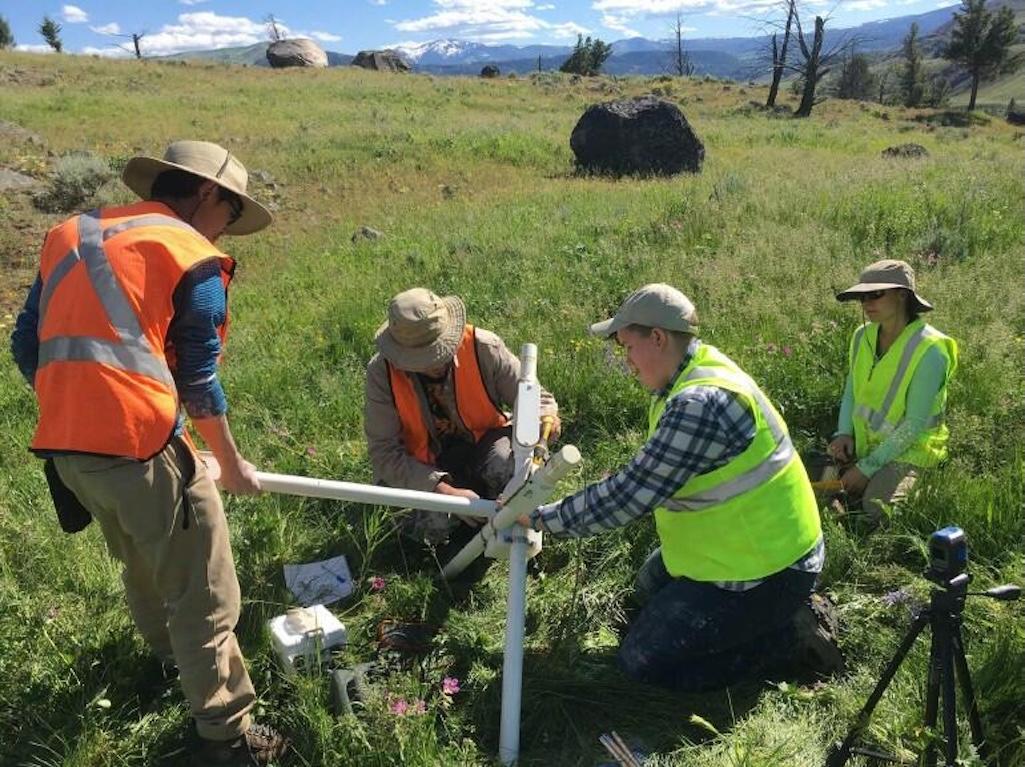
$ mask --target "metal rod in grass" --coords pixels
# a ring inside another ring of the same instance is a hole
[[[641,763],[636,758],[632,750],[614,729],[611,734],[613,738],[626,754],[629,760],[627,763],[628,767],[642,767]]]
[[[642,767],[633,754],[614,730],[611,735],[604,734],[599,737],[599,741],[616,761],[625,767]]]

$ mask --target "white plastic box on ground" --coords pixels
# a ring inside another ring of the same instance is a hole
[[[328,649],[344,645],[348,639],[344,625],[324,606],[320,604],[305,608],[295,608],[282,615],[277,616],[269,621],[269,629],[273,646],[287,675],[293,675],[296,670],[296,658],[303,658],[309,663],[316,663]]]

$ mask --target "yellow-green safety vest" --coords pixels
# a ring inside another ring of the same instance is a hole
[[[956,342],[919,318],[907,325],[883,356],[877,360],[875,355],[880,327],[877,323],[867,323],[856,330],[850,343],[849,359],[853,389],[853,424],[856,456],[860,458],[867,456],[904,421],[908,388],[918,363],[929,349],[937,347],[947,361],[946,378],[934,401],[926,427],[912,446],[895,460],[922,467],[934,466],[946,459],[949,431],[945,421],[947,385],[957,366],[958,351]]]
[[[649,411],[649,439],[655,432],[668,399],[693,386],[713,386],[733,392],[755,418],[756,433],[748,447],[722,467],[691,478],[654,514],[663,560],[669,574],[699,581],[735,581],[760,579],[787,568],[810,550],[822,534],[817,504],[804,466],[791,442],[785,422],[754,381],[724,354],[709,345],[699,344],[691,361],[678,375],[665,396],[653,398]]]

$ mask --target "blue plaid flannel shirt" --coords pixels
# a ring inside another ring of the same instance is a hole
[[[754,438],[756,427],[753,415],[732,392],[713,386],[691,386],[668,400],[655,432],[628,464],[615,474],[557,502],[539,507],[530,515],[533,526],[559,537],[583,537],[625,525],[653,511],[678,491],[691,477],[707,473],[724,465],[744,451]],[[824,547],[821,537],[814,548],[791,567],[807,572],[820,572],[824,561]],[[757,586],[762,580],[716,583],[723,588],[740,591]],[[675,381],[689,362],[700,342],[695,339],[671,381]],[[667,395],[668,387],[656,395],[660,397]]]

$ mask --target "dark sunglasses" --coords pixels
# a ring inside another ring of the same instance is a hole
[[[857,294],[857,300],[863,303],[863,302],[871,300],[877,300],[886,294],[886,290],[874,290],[876,291],[865,292]]]
[[[243,203],[241,198],[236,194],[227,190],[222,189],[220,193],[221,199],[228,203],[231,211],[228,225],[233,224],[240,219],[243,211]]]

